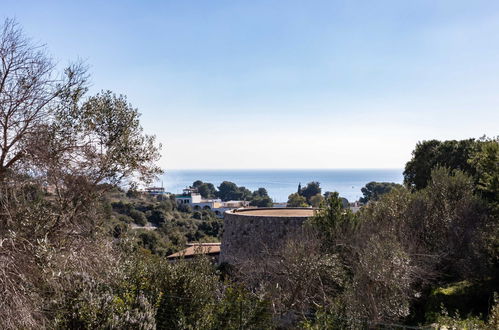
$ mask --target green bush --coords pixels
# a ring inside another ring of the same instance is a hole
[[[489,309],[489,303],[493,298],[493,290],[495,286],[492,280],[475,283],[464,281],[456,282],[443,287],[434,288],[427,299],[426,308],[426,321],[431,322],[436,321],[441,315],[442,307],[451,315],[472,315],[476,316],[481,315],[486,316]]]
[[[126,215],[119,215],[118,218],[119,221],[126,223],[132,223],[133,221],[134,220],[130,217]]]
[[[134,223],[135,223],[138,225],[145,226],[147,223],[147,219],[144,213],[135,209],[133,209],[129,211],[129,217],[133,219]]]

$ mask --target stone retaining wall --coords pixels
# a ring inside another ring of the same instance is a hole
[[[224,218],[224,229],[221,247],[220,262],[226,262],[232,264],[236,264],[249,258],[257,258],[263,254],[262,251],[275,249],[284,242],[286,237],[301,228],[303,224],[308,217],[303,215],[299,216],[275,216],[251,214],[251,209],[245,210],[235,210],[226,212]],[[271,212],[279,213],[279,209],[267,209]],[[289,213],[290,209],[284,209],[286,214]]]

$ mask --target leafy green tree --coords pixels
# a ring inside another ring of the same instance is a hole
[[[198,187],[198,191],[202,196],[204,198],[214,198],[216,195],[216,189],[213,184],[209,183],[203,183],[202,185]]]
[[[151,251],[152,253],[160,255],[165,255],[168,248],[168,242],[164,240],[158,232],[153,230],[145,230],[141,229],[138,233],[138,244],[142,247]]]
[[[223,181],[218,188],[218,192],[217,196],[224,201],[226,201],[231,200],[234,195],[238,190],[238,187],[235,183],[227,181]]]
[[[297,193],[292,193],[294,194],[289,195],[287,205],[289,207],[307,207],[308,205],[305,198]]]
[[[135,209],[131,209],[128,214],[128,216],[132,218],[134,222],[138,225],[145,226],[147,223],[147,219],[144,213],[140,211]]]
[[[172,201],[169,199],[164,199],[160,201],[158,208],[159,208],[166,212],[170,212],[174,209]]]
[[[402,188],[402,185],[394,183],[388,182],[375,182],[373,181],[366,184],[366,186],[361,189],[361,193],[362,192],[364,196],[358,200],[363,203],[368,203],[366,202],[378,200],[380,196],[389,192],[395,188]]]
[[[157,329],[210,329],[213,321],[213,309],[216,303],[215,293],[217,292],[218,282],[218,277],[213,270],[213,267],[207,259],[201,258],[192,262],[182,261],[176,263],[163,274],[163,278],[159,284],[162,294],[158,306],[158,310],[156,316],[156,325]]]
[[[491,220],[484,232],[483,242],[484,247],[487,252],[489,263],[493,265],[496,269],[496,274],[499,274],[499,248],[499,139],[485,141],[482,145],[481,149],[469,162],[476,168],[475,189],[479,195],[485,200],[491,212]]]
[[[252,193],[253,197],[257,197],[255,196],[262,197],[267,197],[269,196],[267,190],[264,188],[258,188],[257,190]]]
[[[348,200],[346,198],[342,197],[339,198],[343,201],[342,202],[343,208],[349,208],[350,204]],[[333,193],[334,192],[326,191],[324,194],[324,198],[327,200]]]
[[[238,188],[238,190],[237,195],[233,196],[235,197],[234,200],[244,200],[246,201],[251,200],[252,196],[252,192],[250,190],[243,186],[242,186]]]
[[[458,141],[454,140],[443,141],[433,140],[425,141],[417,143],[416,147],[412,153],[412,159],[406,164],[404,172],[404,183],[409,187],[418,190],[426,187],[431,177],[431,172],[435,167],[440,166],[463,171],[468,174],[474,176],[475,172],[474,168],[468,161],[479,148],[480,142],[472,139]]]
[[[251,206],[264,207],[272,207],[273,203],[272,199],[268,196],[262,196],[264,197],[257,196],[256,197],[252,197],[252,199],[250,203]]]
[[[177,205],[178,212],[179,211],[185,213],[191,213],[192,211],[192,209],[190,205],[186,204],[181,204]]]
[[[166,214],[163,210],[159,209],[155,209],[154,211],[153,209],[148,217],[148,221],[157,226],[158,226],[166,222],[167,220]]]
[[[239,187],[233,182],[224,181],[218,188],[217,196],[224,201],[235,200],[250,200],[252,196],[252,192],[243,186]]]
[[[324,201],[324,197],[320,194],[316,194],[318,195],[315,195],[310,198],[310,202],[313,207],[319,207],[322,203]]]
[[[138,302],[140,294],[136,295],[135,305],[116,305],[115,278],[120,278],[116,270],[120,264],[121,251],[116,245],[126,240],[110,237],[108,223],[114,223],[103,205],[106,191],[120,192],[112,187],[136,178],[148,181],[161,172],[155,163],[159,156],[159,149],[153,137],[145,135],[140,124],[138,111],[127,102],[125,97],[106,92],[90,97],[86,97],[88,77],[82,65],[72,65],[62,73],[58,73],[55,65],[45,48],[33,44],[13,21],[7,20],[0,30],[0,150],[0,203],[4,211],[0,216],[0,268],[2,272],[0,283],[0,316],[2,328],[13,329],[66,328],[137,328],[139,323],[146,329],[152,329],[154,325],[149,322],[154,314],[153,304]],[[124,237],[127,233],[121,231],[115,236]],[[131,322],[141,317],[143,322]]]
[[[496,212],[499,211],[499,139],[484,141],[481,145],[480,150],[468,161],[476,170],[476,188],[480,195],[493,205],[496,210]]]
[[[325,201],[323,207],[319,209],[315,215],[308,220],[308,223],[319,232],[326,244],[330,244],[331,247],[335,245],[335,240],[339,237],[345,237],[345,235],[350,234],[355,230],[358,220],[352,212],[344,209],[342,200],[337,192],[332,192]]]
[[[62,74],[57,72],[54,60],[48,56],[46,48],[33,44],[31,40],[25,36],[18,24],[13,19],[6,19],[0,29],[0,62],[3,66],[0,70],[0,112],[1,116],[0,125],[2,136],[0,140],[0,179],[3,180],[9,170],[15,170],[23,166],[33,166],[32,154],[40,145],[39,135],[45,135],[49,126],[55,122],[57,109],[64,104],[71,104],[87,91],[87,83],[88,77],[82,64],[69,65]]]
[[[198,230],[202,231],[204,235],[209,236],[214,238],[218,238],[221,234],[223,225],[223,220],[212,218],[212,220],[203,221],[198,227]]]
[[[300,194],[301,196],[305,197],[305,198],[309,204],[310,202],[311,197],[321,193],[320,183],[315,181],[307,183],[307,186],[301,189]]]
[[[200,193],[202,197],[207,199],[216,197],[217,193],[215,186],[211,183],[206,183],[200,180],[198,180],[193,183],[193,188],[196,188],[199,193]]]
[[[252,195],[250,203],[251,206],[264,207],[272,207],[273,203],[272,199],[268,196],[267,190],[264,188],[259,188],[252,193]]]
[[[240,286],[235,285],[226,287],[222,301],[218,302],[214,311],[214,320],[213,329],[253,329],[257,330],[264,329],[275,329],[269,304],[266,300],[261,300],[246,289]]]
[[[482,231],[488,220],[483,204],[474,194],[474,186],[473,179],[464,172],[457,170],[452,170],[442,167],[437,167],[432,172],[430,181],[427,187],[414,196],[413,206],[405,221],[410,224],[414,231],[413,235],[419,239],[419,244],[431,253],[439,256],[438,271],[451,273],[457,276],[466,276],[472,269],[474,273],[485,264],[483,259],[479,262],[475,262],[481,253],[474,248],[479,246],[478,241],[482,241]],[[478,272],[484,272],[483,268]]]

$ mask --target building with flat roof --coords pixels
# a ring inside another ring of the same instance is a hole
[[[144,189],[144,193],[145,192],[150,195],[156,196],[157,195],[166,195],[167,193],[163,187],[148,187]]]
[[[249,206],[249,201],[225,201],[225,202],[220,199],[203,199],[201,195],[197,191],[195,188],[185,188],[182,194],[176,195],[175,196],[176,203],[179,205],[188,205],[194,210],[210,210],[214,212],[217,217],[223,218],[225,212],[233,209],[245,207]]]

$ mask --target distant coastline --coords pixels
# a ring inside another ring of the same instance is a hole
[[[338,191],[342,197],[346,198],[350,201],[358,200],[362,195],[360,189],[367,183],[371,181],[380,181],[402,183],[403,179],[403,169],[203,169],[186,169],[182,170],[172,169],[166,171],[160,181],[168,192],[177,193],[197,180],[213,183],[217,187],[222,181],[231,181],[240,186],[244,186],[252,191],[261,187],[266,188],[274,202],[286,202],[289,194],[296,192],[299,183],[304,184],[313,181],[319,181],[323,191]]]

